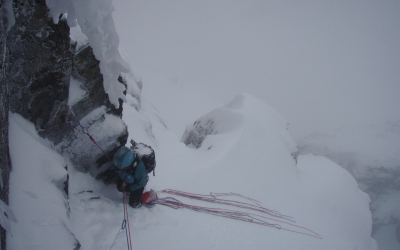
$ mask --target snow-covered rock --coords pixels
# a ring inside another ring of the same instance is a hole
[[[73,1],[39,1],[31,2],[16,0],[14,1],[4,1],[1,18],[1,85],[1,128],[8,126],[8,111],[16,113],[33,123],[40,136],[49,140],[60,154],[69,159],[70,167],[75,166],[78,170],[87,172],[104,180],[110,180],[113,176],[107,155],[111,155],[122,145],[126,143],[128,135],[127,128],[122,120],[122,102],[129,98],[131,104],[140,109],[140,84],[136,83],[128,65],[122,59],[118,51],[118,37],[111,17],[112,7],[111,1]],[[5,155],[8,155],[8,144],[5,139],[8,132],[2,129],[1,164],[2,181],[0,197],[7,205],[8,201],[8,181],[10,165]],[[0,227],[1,240],[5,247],[5,231]],[[102,149],[97,148],[88,136],[88,131]],[[70,25],[78,27],[70,35]],[[78,21],[81,25],[77,26]]]
[[[122,58],[118,50],[119,42],[119,38],[115,28],[112,13],[114,10],[111,0],[94,0],[82,1],[60,0],[46,0],[46,3],[50,10],[50,14],[56,24],[60,15],[67,13],[67,21],[69,26],[75,27],[79,24],[80,29],[86,36],[96,58],[100,62],[99,67],[104,79],[103,85],[110,101],[117,109],[120,105],[119,99],[125,99],[122,93],[126,88],[118,79],[121,73],[128,74],[132,74],[130,67]]]
[[[107,157],[93,143],[86,134],[88,130],[91,136],[99,143],[106,154],[112,155],[120,146],[125,144],[128,136],[127,129],[122,120],[122,103],[125,99],[124,90],[129,86],[129,96],[135,100],[136,108],[140,106],[140,93],[139,86],[132,90],[132,85],[136,84],[124,62],[113,48],[118,47],[118,37],[113,29],[112,20],[102,22],[109,24],[102,33],[96,35],[97,40],[93,42],[93,37],[82,32],[79,26],[74,22],[75,10],[73,6],[64,1],[48,1],[51,6],[59,6],[51,12],[47,7],[45,1],[34,3],[20,3],[16,0],[9,10],[15,12],[15,23],[3,38],[7,40],[6,47],[10,53],[4,56],[8,67],[4,71],[4,78],[8,85],[11,112],[17,113],[34,123],[39,135],[53,142],[59,153],[69,157],[72,163],[79,169],[96,175],[110,168]],[[91,10],[96,20],[103,18],[107,20],[107,14],[101,17],[101,11],[104,6],[94,4]],[[96,48],[98,53],[102,54],[101,58],[108,62],[102,62],[96,58]],[[73,23],[76,27],[71,35],[69,24]],[[85,31],[90,33],[90,24],[85,24]],[[109,125],[110,121],[114,124],[113,129]],[[113,73],[105,75],[104,71]],[[67,16],[65,11],[70,11]],[[107,41],[113,46],[108,46]],[[108,78],[115,77],[112,81]],[[108,178],[106,173],[103,178]],[[54,19],[49,17],[50,13]],[[83,18],[81,14],[77,16]],[[84,128],[80,126],[79,121]]]
[[[223,107],[217,108],[203,116],[194,122],[194,124],[187,127],[181,140],[183,142],[190,147],[200,148],[207,137],[210,139],[219,135],[230,134],[236,132],[240,132],[245,128],[246,122],[251,123],[260,127],[265,126],[265,129],[276,128],[276,127],[285,128],[285,130],[273,135],[270,135],[274,141],[276,141],[275,137],[282,138],[283,145],[296,161],[297,159],[298,151],[296,145],[287,131],[287,123],[282,116],[265,103],[252,97],[247,94],[242,94]],[[212,143],[208,142],[204,147],[211,149]]]

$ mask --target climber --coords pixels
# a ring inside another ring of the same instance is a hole
[[[133,153],[132,150],[127,147],[121,147],[114,155],[113,162],[115,169],[116,182],[118,191],[123,192],[125,187],[125,191],[130,191],[129,205],[134,208],[138,208],[142,206],[141,198],[144,188],[147,183],[148,179],[146,168],[142,160],[140,160],[138,156]]]

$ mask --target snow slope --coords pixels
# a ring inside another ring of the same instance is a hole
[[[156,112],[153,105],[145,105],[140,113],[126,104],[124,111],[124,118],[134,139],[150,144],[155,148],[157,160],[156,177],[151,177],[148,187],[157,190],[169,188],[203,194],[211,192],[235,192],[261,201],[264,206],[293,217],[296,221],[295,225],[305,227],[321,235],[322,239],[292,232],[218,217],[187,210],[176,210],[162,206],[128,210],[132,241],[134,249],[332,249],[377,249],[375,241],[370,237],[372,224],[368,196],[357,188],[357,184],[350,174],[334,163],[324,158],[310,155],[299,157],[297,166],[291,155],[296,146],[288,134],[285,120],[266,104],[245,94],[235,98],[231,103],[215,110],[201,118],[213,118],[216,124],[229,124],[229,129],[220,127],[219,132],[206,137],[199,149],[188,148],[162,122],[162,114]],[[9,235],[10,249],[71,249],[78,239],[82,249],[126,249],[126,233],[120,231],[123,215],[122,193],[118,193],[114,185],[106,186],[85,174],[69,169],[69,201],[64,196],[56,184],[65,179],[65,162],[51,149],[51,145],[37,137],[32,124],[20,119],[15,119],[15,114],[11,120],[13,128],[10,132],[11,152],[14,167],[11,176],[10,206],[19,222],[12,224],[14,238]],[[185,202],[214,208],[214,205],[177,198]],[[283,228],[301,231],[305,230],[278,221]],[[226,123],[231,117],[235,117],[235,124]],[[21,151],[28,152],[25,157],[19,157]]]
[[[374,249],[374,242],[371,238],[371,217],[368,205],[370,200],[367,195],[359,190],[355,181],[349,173],[330,161],[320,157],[306,156],[300,157],[297,167],[291,155],[293,150],[294,143],[288,135],[284,119],[266,104],[248,95],[242,95],[226,106],[214,110],[202,118],[217,117],[233,120],[225,117],[235,117],[238,126],[230,126],[230,130],[220,128],[222,133],[208,136],[199,149],[184,149],[194,156],[190,157],[180,153],[180,162],[173,156],[175,163],[172,167],[167,161],[168,170],[161,162],[159,173],[163,179],[173,174],[168,180],[161,180],[164,185],[155,185],[156,189],[169,188],[204,194],[212,191],[219,192],[233,192],[257,199],[269,208],[278,210],[294,217],[299,225],[312,229],[324,237],[323,241],[278,230],[239,223],[217,218],[209,218],[210,222],[205,223],[202,215],[191,215],[192,211],[187,211],[188,217],[201,216],[197,219],[182,218],[183,214],[177,214],[174,220],[181,221],[192,228],[189,232],[183,230],[186,238],[195,239],[198,249],[211,248],[222,249],[237,248],[262,249],[269,245],[273,249],[345,249]],[[183,245],[182,248],[190,248],[190,245]],[[202,226],[212,222],[212,226]],[[193,224],[198,220],[199,225]],[[242,120],[236,118],[242,116]],[[177,179],[176,173],[180,173]]]
[[[18,114],[10,114],[9,127],[9,137],[10,155],[12,163],[12,170],[10,176],[9,206],[13,211],[18,221],[17,223],[12,223],[12,231],[7,233],[7,249],[73,249],[75,242],[74,237],[68,229],[69,222],[67,200],[63,193],[64,186],[64,182],[67,178],[66,164],[63,158],[52,149],[50,142],[39,137],[33,124],[26,120]]]
[[[323,156],[335,162],[350,172],[356,179],[361,189],[369,194],[371,198],[371,207],[373,218],[373,237],[377,240],[379,248],[383,250],[396,250],[400,248],[400,244],[396,238],[396,228],[400,228],[400,129],[400,122],[391,122],[371,124],[360,127],[346,127],[324,134],[315,133],[298,141],[301,154],[311,154]]]

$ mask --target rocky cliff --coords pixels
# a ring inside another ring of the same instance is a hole
[[[95,58],[92,48],[88,45],[76,52],[76,44],[70,42],[70,27],[61,14],[57,24],[50,17],[45,0],[26,1],[22,0],[13,0],[11,8],[5,8],[5,3],[10,1],[3,1],[1,20],[2,31],[0,44],[1,48],[1,73],[0,77],[1,89],[0,95],[1,107],[1,134],[0,155],[2,174],[2,187],[0,197],[3,201],[8,202],[8,180],[10,169],[8,150],[8,111],[18,113],[33,123],[41,136],[51,141],[58,152],[66,157],[77,170],[90,173],[94,176],[107,182],[111,181],[111,163],[107,160],[120,146],[126,143],[128,135],[127,128],[121,119],[122,115],[122,100],[119,98],[119,107],[115,107],[110,101],[103,85],[104,80],[99,67],[99,61]],[[73,103],[69,103],[70,87],[71,78],[78,83],[79,87],[85,94]],[[14,25],[10,26],[7,12],[13,11],[15,19]],[[104,153],[89,139],[88,132],[102,149]],[[5,233],[2,229],[2,249],[5,249]],[[121,74],[119,82],[123,84],[124,80]]]

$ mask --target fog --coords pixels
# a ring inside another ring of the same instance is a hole
[[[114,0],[115,12],[113,16],[120,38],[120,45],[131,61],[137,72],[164,72],[174,78],[179,84],[200,86],[210,90],[210,98],[217,98],[223,105],[238,94],[245,92],[263,100],[277,110],[289,121],[291,135],[297,139],[315,132],[328,132],[336,128],[387,121],[400,120],[400,1],[270,1],[264,0],[244,1],[206,0],[198,1],[176,0]]]

